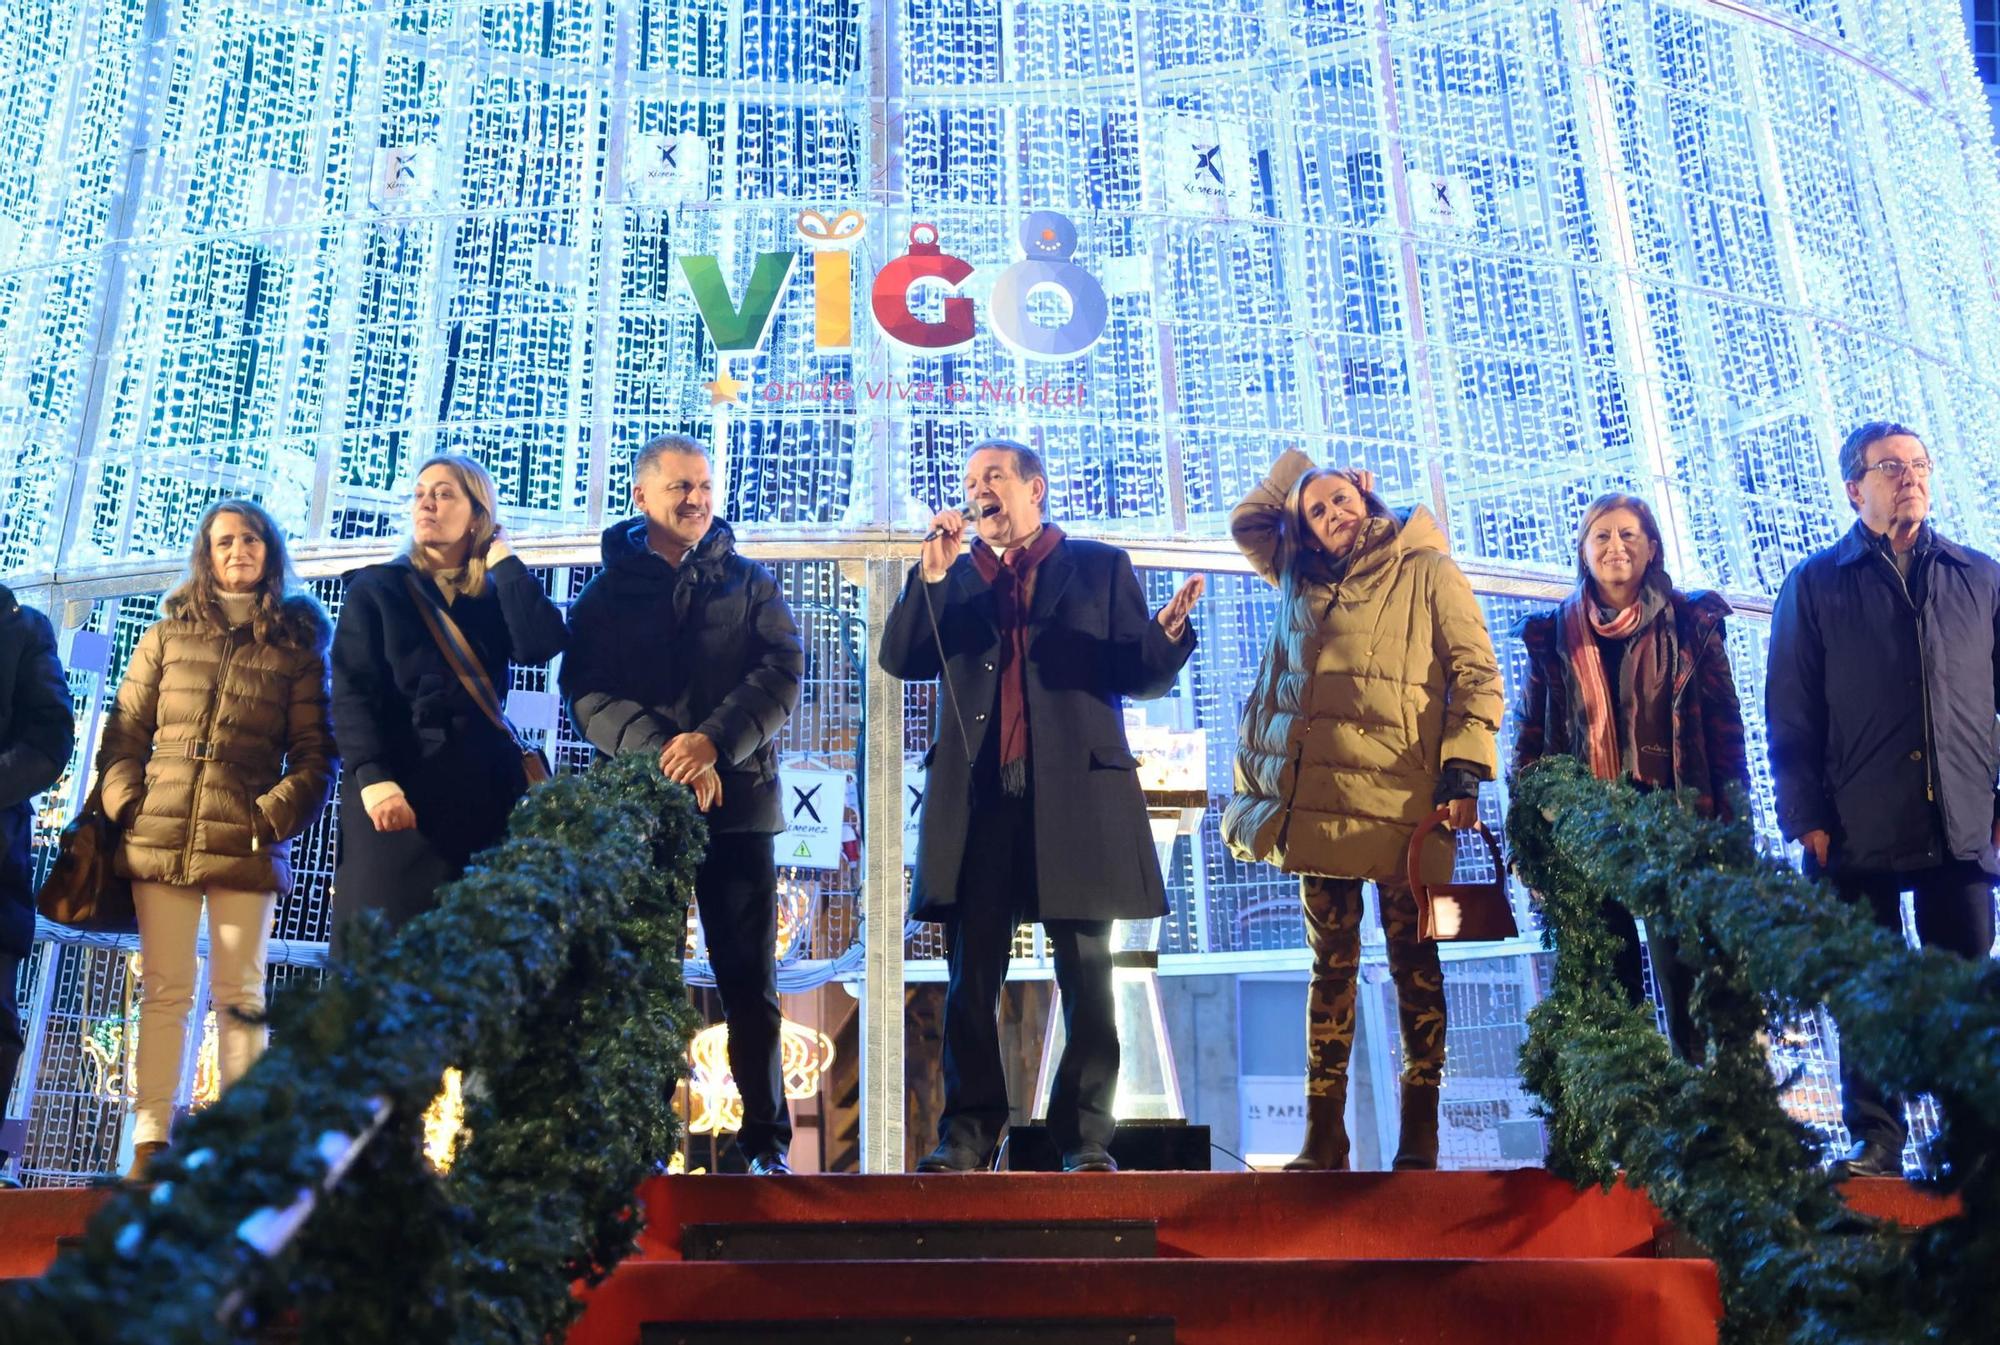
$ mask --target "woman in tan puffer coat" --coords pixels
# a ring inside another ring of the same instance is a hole
[[[1223,814],[1223,834],[1235,855],[1301,875],[1308,940],[1314,956],[1308,1023],[1307,1140],[1291,1169],[1345,1168],[1349,1149],[1344,1116],[1360,954],[1363,880],[1376,882],[1403,1040],[1402,1129],[1395,1168],[1436,1167],[1438,1105],[1444,1062],[1445,1002],[1437,947],[1417,938],[1417,912],[1406,874],[1407,847],[1417,826],[1442,803],[1453,829],[1474,824],[1479,782],[1494,778],[1503,701],[1497,664],[1481,612],[1469,584],[1446,554],[1446,538],[1428,510],[1417,508],[1400,521],[1373,492],[1368,474],[1315,468],[1302,453],[1289,450],[1231,515],[1233,537],[1259,573],[1283,592],[1277,626],[1240,726],[1235,795]],[[1452,843],[1441,834],[1424,859],[1426,880],[1449,877]]]
[[[97,757],[105,811],[123,830],[115,868],[132,879],[143,963],[131,1177],[138,1178],[169,1137],[194,986],[197,929],[206,896],[210,938],[210,998],[216,1010],[220,1082],[230,1087],[263,1052],[266,954],[275,903],[290,888],[290,842],[317,817],[328,796],[336,759],[328,712],[328,620],[316,600],[294,589],[283,537],[265,510],[248,501],[226,500],[211,507],[199,522],[187,575],[162,603],[163,619],[144,632],[127,667]]]

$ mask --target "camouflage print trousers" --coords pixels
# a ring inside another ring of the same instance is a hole
[[[1307,876],[1301,882],[1308,943],[1315,957],[1308,1003],[1308,1096],[1345,1089],[1355,1028],[1363,901],[1361,880]],[[1413,1084],[1440,1085],[1445,1061],[1446,1006],[1437,944],[1418,939],[1418,916],[1414,896],[1406,884],[1377,885],[1391,975],[1396,986],[1403,1052],[1402,1080]]]

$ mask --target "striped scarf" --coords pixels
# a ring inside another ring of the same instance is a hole
[[[1578,743],[1594,777],[1603,780],[1633,779],[1654,786],[1672,786],[1670,676],[1675,654],[1671,619],[1657,620],[1668,608],[1666,595],[1650,583],[1630,606],[1604,617],[1583,584],[1559,608],[1559,623],[1572,683],[1572,711]],[[1598,638],[1628,641],[1619,669],[1620,694],[1615,705]]]

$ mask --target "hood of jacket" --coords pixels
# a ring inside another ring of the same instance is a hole
[[[606,572],[616,574],[621,587],[631,584],[666,587],[674,581],[678,569],[650,550],[647,544],[647,521],[644,515],[636,515],[607,527],[600,536],[601,554]],[[735,553],[734,534],[728,522],[718,517],[714,519],[703,538],[684,559],[678,570],[709,571],[727,562]]]
[[[1446,555],[1450,553],[1449,539],[1429,508],[1419,505],[1390,517],[1375,517],[1367,520],[1350,559],[1349,571],[1357,576],[1364,571],[1384,565],[1396,557],[1419,551],[1434,551]]]
[[[1374,516],[1365,521],[1337,581],[1352,589],[1365,589],[1391,575],[1402,556],[1427,551],[1449,556],[1449,539],[1429,509],[1421,505],[1391,517]],[[1307,582],[1323,584],[1335,582],[1337,578],[1328,571],[1322,558],[1301,552],[1293,562]]]
[[[332,627],[323,607],[315,597],[303,591],[295,591],[286,595],[279,609],[278,618],[269,633],[273,641],[282,646],[303,651],[324,653],[330,648]],[[169,596],[162,604],[162,616],[169,620],[207,629],[216,634],[226,634],[228,629],[218,613],[197,611],[187,600]]]

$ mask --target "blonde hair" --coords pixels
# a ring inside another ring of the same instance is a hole
[[[472,505],[473,518],[469,532],[464,584],[460,587],[468,596],[477,597],[484,592],[488,550],[497,530],[497,488],[490,474],[477,460],[463,454],[445,453],[432,456],[418,466],[413,482],[434,466],[446,468]],[[412,539],[404,554],[421,571],[428,573],[432,569]]]

